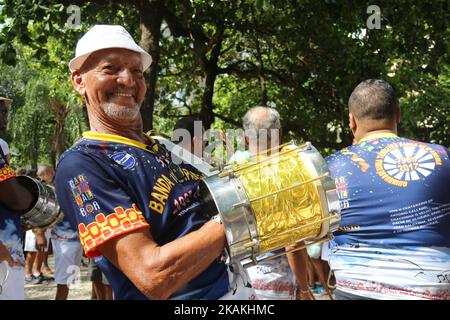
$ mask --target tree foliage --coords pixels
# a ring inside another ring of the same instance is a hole
[[[405,1],[377,1],[381,11],[381,29],[369,29],[366,23],[370,15],[365,2],[326,0],[247,0],[229,1],[195,0],[110,1],[100,0],[88,2],[78,1],[2,0],[0,4],[0,48],[1,70],[14,71],[5,65],[14,63],[23,76],[22,84],[0,79],[1,92],[14,97],[16,106],[10,118],[24,125],[33,119],[32,106],[41,105],[48,113],[40,119],[45,123],[38,133],[58,137],[55,131],[63,132],[62,144],[67,147],[86,126],[86,117],[79,107],[81,103],[69,85],[67,63],[72,57],[77,39],[95,23],[123,24],[154,57],[154,62],[146,77],[149,90],[143,110],[145,125],[169,133],[179,115],[190,114],[200,117],[208,127],[234,128],[240,125],[243,114],[254,105],[272,106],[280,112],[286,139],[309,140],[326,154],[351,143],[351,133],[347,127],[347,100],[352,90],[360,81],[370,78],[384,78],[396,88],[401,98],[402,120],[399,133],[414,139],[450,145],[449,70],[449,15],[448,0]],[[65,10],[70,3],[80,5],[82,24],[80,29],[70,29],[66,23],[68,16]],[[50,152],[52,159],[57,157],[57,148],[46,145],[45,137],[39,152]],[[12,128],[13,145],[19,145],[18,130]],[[21,53],[26,62],[26,68],[20,65]],[[45,100],[38,92],[49,94]]]

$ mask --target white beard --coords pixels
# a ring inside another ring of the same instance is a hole
[[[110,102],[103,104],[103,109],[106,115],[111,118],[115,120],[132,120],[136,118],[139,114],[140,108],[140,106],[136,104],[132,107],[127,107]]]

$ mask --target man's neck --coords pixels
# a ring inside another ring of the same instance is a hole
[[[355,135],[355,139],[358,141],[362,140],[362,139],[375,134],[384,133],[391,133],[397,135],[397,130],[395,129],[381,129],[379,130],[373,130],[364,132],[358,135],[359,136]]]
[[[140,119],[137,121],[122,123],[112,123],[104,121],[100,121],[97,119],[90,119],[90,128],[91,132],[117,135],[145,143],[149,143],[148,142],[143,132],[142,122]]]

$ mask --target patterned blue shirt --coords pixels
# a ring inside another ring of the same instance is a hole
[[[9,209],[0,203],[0,240],[9,251],[14,261],[14,268],[22,269],[25,265],[25,260],[23,250],[23,231],[21,226],[19,214]],[[0,149],[0,183],[16,176],[14,172],[7,162],[2,150]]]
[[[450,299],[450,169],[449,150],[442,146],[423,143],[395,136],[394,134],[383,133],[370,135],[356,144],[346,148],[326,159],[337,187],[342,211],[342,219],[339,229],[334,234],[335,238],[330,245],[330,265],[334,269],[339,289],[351,293],[377,299]]]
[[[110,134],[84,133],[84,138],[79,141],[62,156],[57,168],[55,183],[59,202],[63,211],[73,227],[77,228],[81,242],[87,255],[96,258],[96,262],[107,277],[113,288],[116,299],[147,299],[125,275],[97,251],[97,247],[113,238],[141,228],[148,229],[157,245],[163,245],[200,228],[208,219],[203,212],[199,199],[199,181],[201,177],[192,166],[184,164],[176,166],[172,163],[170,153],[164,150],[158,143],[147,145],[137,141]],[[228,292],[228,277],[225,265],[214,261],[207,269],[181,289],[172,295],[171,299],[217,299]]]

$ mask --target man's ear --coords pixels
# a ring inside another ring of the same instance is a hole
[[[357,125],[356,120],[353,114],[351,113],[349,113],[349,126],[352,131],[352,132],[354,135],[357,129]]]
[[[80,72],[78,71],[80,70],[73,70],[71,74],[71,81],[75,89],[80,95],[84,97],[86,92],[84,78]]]

